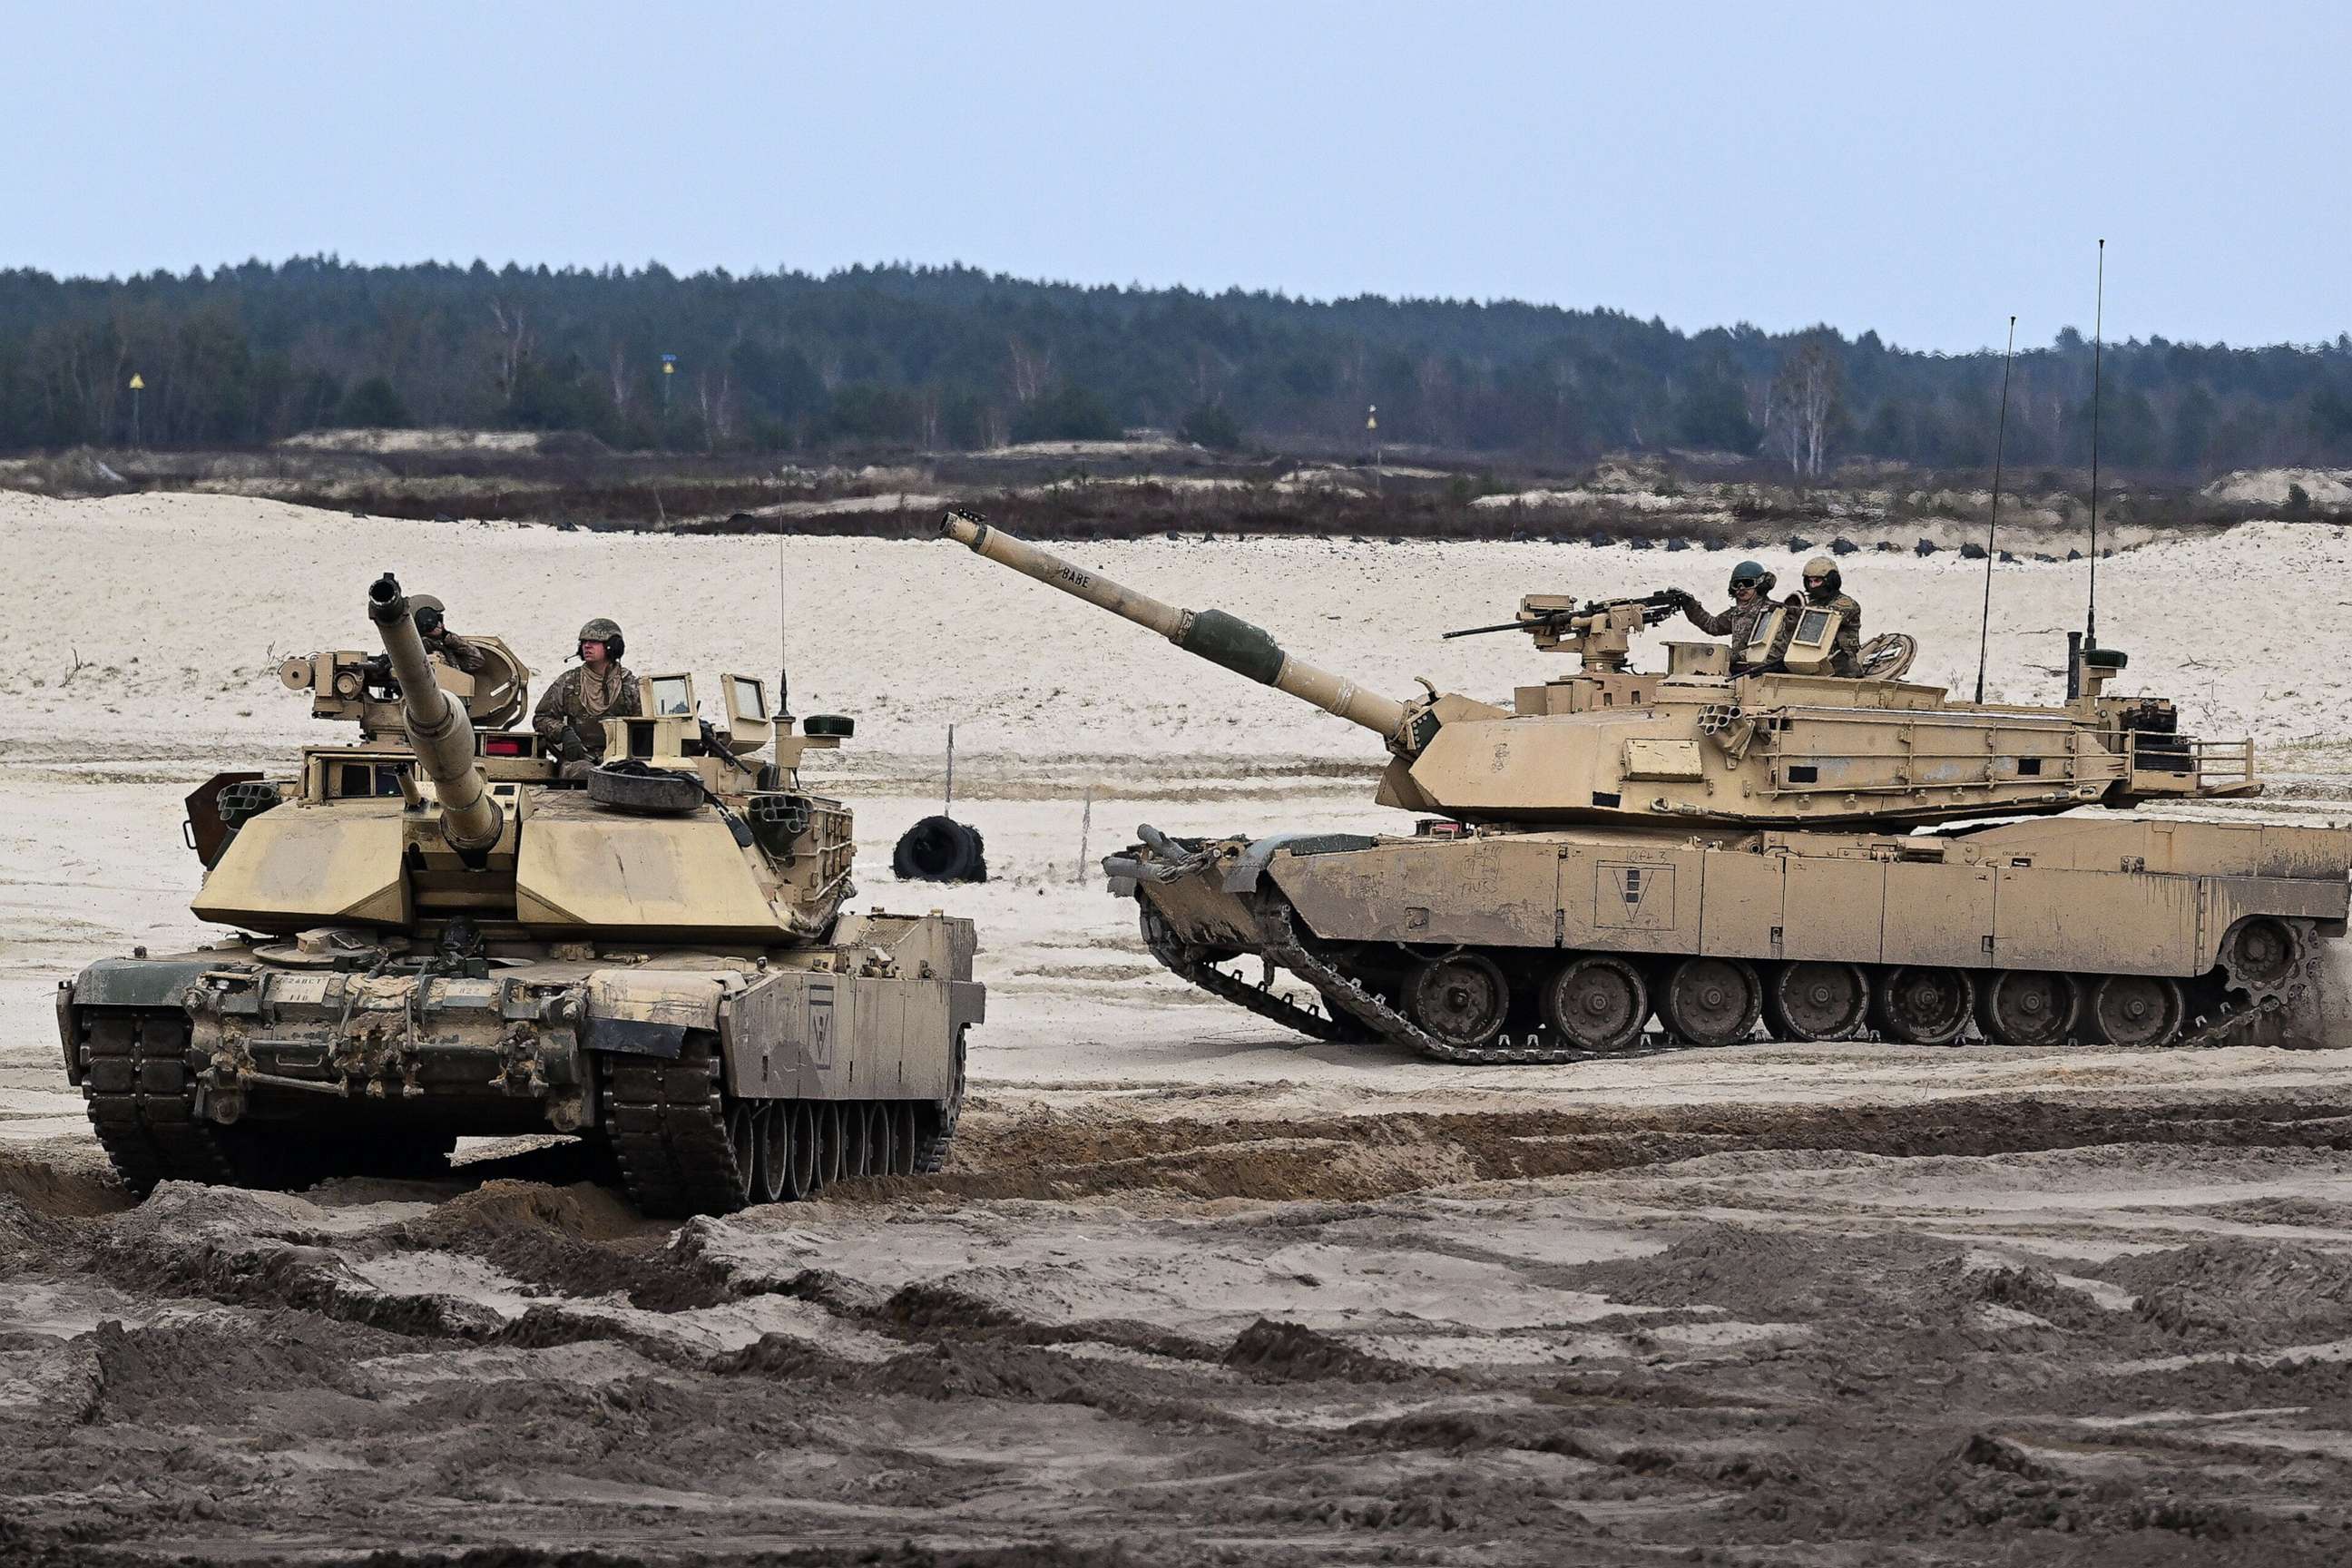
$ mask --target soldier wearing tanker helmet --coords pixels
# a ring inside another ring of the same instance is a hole
[[[1762,673],[1777,666],[1793,631],[1793,621],[1786,617],[1765,658],[1751,662],[1745,654],[1759,622],[1775,608],[1769,596],[1777,578],[1759,563],[1747,559],[1733,568],[1728,587],[1733,602],[1727,609],[1716,615],[1706,612],[1694,596],[1679,589],[1673,590],[1675,605],[1697,628],[1710,636],[1727,637],[1735,675]]]
[[[580,627],[577,652],[581,667],[566,671],[551,684],[534,710],[533,728],[551,753],[566,763],[592,763],[603,759],[604,742],[603,722],[606,718],[641,716],[643,708],[636,677],[619,663],[625,645],[621,627],[609,618],[595,617]]]
[[[1861,675],[1862,609],[1857,601],[1842,592],[1842,575],[1833,562],[1826,556],[1815,556],[1803,566],[1804,594],[1790,596],[1790,605],[1830,611],[1843,616],[1834,638],[1832,665],[1827,673],[1836,677],[1857,678]]]

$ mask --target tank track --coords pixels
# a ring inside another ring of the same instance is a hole
[[[164,1180],[229,1185],[239,1178],[222,1128],[199,1116],[196,1106],[197,1083],[188,1058],[189,1025],[177,1010],[89,1008],[83,1012],[80,1032],[85,1106],[96,1134],[124,1184],[142,1198]]]
[[[1542,1031],[1529,1033],[1524,1045],[1510,1045],[1508,1036],[1497,1037],[1504,1043],[1475,1047],[1459,1046],[1439,1039],[1353,979],[1344,975],[1312,952],[1296,932],[1287,903],[1275,898],[1263,900],[1258,911],[1261,927],[1267,936],[1266,952],[1276,962],[1303,976],[1383,1038],[1405,1045],[1436,1059],[1461,1065],[1538,1065],[1574,1063],[1601,1055],[1556,1043]]]
[[[1376,1026],[1357,1016],[1341,1017],[1342,1005],[1334,1005],[1328,1013],[1301,1003],[1272,989],[1271,977],[1257,985],[1217,969],[1204,950],[1179,942],[1161,914],[1139,898],[1142,936],[1149,952],[1171,973],[1220,999],[1318,1041],[1329,1043],[1366,1043],[1380,1037]],[[1334,994],[1324,992],[1327,1004]]]
[[[939,1175],[948,1160],[965,1097],[966,1080],[966,1027],[958,1031],[954,1045],[955,1075],[952,1090],[936,1126],[928,1129],[919,1128],[919,1145],[913,1164],[916,1174]]]
[[[1507,1034],[1486,1047],[1461,1047],[1437,1038],[1386,1001],[1318,956],[1297,931],[1287,902],[1267,897],[1256,910],[1267,957],[1302,977],[1383,1040],[1410,1047],[1431,1058],[1458,1065],[1563,1065],[1601,1058],[1621,1059],[1638,1051],[1593,1052],[1559,1044],[1546,1028],[1532,1031],[1516,1045]],[[2224,1000],[2212,1015],[2197,1016],[2182,1033],[2147,1050],[2213,1048],[2232,1044],[2265,1018],[2281,1014],[2306,990],[2318,963],[2306,948],[2294,982],[2262,994]],[[1153,954],[1187,979],[1275,1021],[1297,1028],[1301,1016],[1330,1028],[1323,1016],[1273,996],[1270,991],[1209,970],[1223,985],[1207,984],[1170,960],[1156,943]],[[1647,1050],[1702,1048],[1666,1036],[1653,1036]],[[1324,1031],[1314,1036],[1327,1040],[1349,1037]],[[2088,1043],[2070,1037],[2067,1047]]]
[[[602,1077],[602,1121],[627,1196],[643,1214],[667,1217],[734,1211],[743,1205],[744,1184],[727,1130],[719,1061],[708,1035],[688,1034],[675,1062],[655,1060],[609,1066]]]
[[[677,1061],[630,1061],[606,1067],[600,1093],[605,1139],[628,1199],[644,1214],[663,1218],[731,1213],[745,1208],[750,1184],[729,1133],[720,1061],[709,1034],[688,1033]],[[912,1166],[915,1174],[937,1174],[948,1161],[963,1100],[962,1041],[959,1038],[957,1087],[934,1125],[926,1126],[919,1111]]]

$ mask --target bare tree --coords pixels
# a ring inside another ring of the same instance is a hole
[[[630,384],[625,346],[616,340],[611,347],[608,370],[610,391],[615,411],[625,415],[629,406]]]
[[[1008,337],[1008,347],[1013,390],[1017,403],[1025,405],[1033,402],[1045,390],[1053,373],[1053,353],[1049,348],[1041,353],[1031,350],[1016,337]]]
[[[1788,353],[1766,395],[1765,418],[1768,436],[1775,449],[1788,457],[1793,475],[1817,478],[1822,470],[1828,430],[1838,405],[1837,369],[1835,361],[1819,336],[1806,338]]]
[[[520,366],[529,356],[530,336],[523,312],[518,305],[510,313],[501,301],[494,297],[490,302],[490,310],[499,335],[499,385],[501,393],[510,397],[514,391]]]

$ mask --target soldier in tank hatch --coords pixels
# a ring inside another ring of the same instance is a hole
[[[603,723],[607,718],[641,716],[644,710],[636,677],[619,662],[626,646],[620,627],[609,618],[598,617],[586,622],[580,629],[577,650],[581,667],[566,671],[549,687],[534,711],[532,727],[552,754],[566,763],[595,763],[603,758],[604,743]]]
[[[487,656],[477,645],[447,629],[443,605],[429,595],[415,595],[411,599],[414,619],[419,637],[428,653],[438,655],[446,664],[469,675],[480,674],[487,662]]]
[[[1842,592],[1842,574],[1830,557],[1817,556],[1807,561],[1803,569],[1804,594],[1790,596],[1789,603],[1792,607],[1820,609],[1839,615],[1842,619],[1834,638],[1832,664],[1828,673],[1836,677],[1857,678],[1861,675],[1862,608],[1856,600]]]
[[[1751,663],[1745,658],[1758,624],[1775,608],[1769,595],[1777,579],[1759,563],[1750,560],[1740,562],[1732,571],[1729,586],[1733,603],[1724,613],[1708,614],[1694,596],[1679,589],[1674,590],[1676,606],[1701,632],[1728,638],[1734,674],[1760,673],[1777,662],[1784,653],[1794,625],[1785,620],[1767,658]]]

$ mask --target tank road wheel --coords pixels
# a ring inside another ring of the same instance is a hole
[[[1944,1045],[1957,1041],[1967,1028],[1972,1014],[1975,986],[1965,971],[1932,966],[1910,965],[1893,968],[1882,980],[1878,998],[1881,1026],[1888,1037],[1906,1044]]]
[[[1717,1047],[1735,1044],[1748,1037],[1760,1016],[1762,988],[1753,966],[1742,960],[1708,957],[1687,957],[1675,963],[1660,991],[1659,1016],[1673,1033],[1698,1046]]]
[[[789,1111],[792,1126],[792,1153],[789,1180],[790,1196],[795,1201],[807,1197],[816,1189],[818,1172],[818,1154],[814,1107],[812,1101],[796,1100],[779,1107]]]
[[[843,1173],[842,1152],[843,1129],[842,1109],[839,1101],[818,1101],[814,1106],[816,1161],[815,1183],[819,1189],[841,1179]]]
[[[869,1160],[869,1110],[864,1103],[853,1101],[843,1104],[840,1110],[842,1129],[841,1148],[842,1173],[845,1179],[857,1179],[872,1174]]]
[[[2130,1048],[2162,1046],[2179,1034],[2185,1016],[2185,998],[2179,982],[2168,977],[2138,975],[2108,975],[2093,981],[2084,1012],[2086,1026],[2095,1037],[2108,1044]]]
[[[760,1121],[754,1202],[767,1203],[782,1202],[788,1194],[791,1152],[791,1118],[781,1102],[766,1102]]]
[[[2010,1047],[2050,1047],[2063,1044],[2073,1028],[2078,1007],[2077,990],[2069,976],[2047,972],[2001,971],[1989,976],[1980,988],[1978,1005],[1979,1025],[1990,1040]]]
[[[918,1130],[915,1101],[890,1101],[892,1151],[890,1173],[896,1175],[910,1175],[916,1173]]]
[[[2221,950],[2221,961],[2230,984],[2260,1002],[2285,994],[2301,966],[2307,949],[2302,924],[2268,916],[2252,916],[2238,921],[2225,938]]]
[[[1509,1014],[1509,986],[1497,964],[1479,953],[1458,952],[1427,962],[1414,973],[1408,985],[1408,1008],[1416,1023],[1447,1045],[1464,1048],[1483,1046],[1501,1030]]]
[[[1793,962],[1776,966],[1766,984],[1763,1015],[1769,1032],[1776,1041],[1814,1042],[1847,1039],[1860,1031],[1865,1020],[1870,998],[1866,976],[1856,964],[1817,962]]]
[[[869,1104],[867,1118],[867,1147],[868,1174],[883,1176],[892,1173],[896,1167],[895,1134],[896,1121],[891,1107],[887,1102],[877,1101]]]
[[[747,1100],[732,1100],[727,1112],[728,1135],[733,1154],[735,1175],[741,1202],[747,1204],[758,1201],[757,1164],[762,1122],[765,1119],[765,1109]]]
[[[1544,1021],[1570,1045],[1580,1049],[1602,1052],[1621,1051],[1637,1044],[1650,1011],[1649,990],[1638,969],[1624,960],[1611,956],[1588,954],[1570,959],[1555,973],[1541,993]]]

